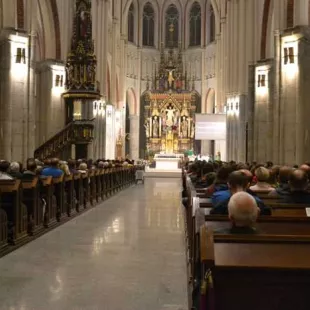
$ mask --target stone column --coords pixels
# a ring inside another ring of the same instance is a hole
[[[0,67],[1,78],[0,107],[0,157],[4,158],[7,160],[24,161],[28,155],[27,148],[27,141],[25,141],[25,135],[28,136],[28,127],[27,92],[28,70],[29,59],[28,42],[28,37],[26,33],[19,32],[18,34],[11,30],[2,30],[3,36],[3,40],[0,47],[2,57]],[[22,53],[26,57],[17,58],[18,49],[22,49]],[[25,129],[25,121],[27,125]]]
[[[37,64],[37,77],[39,81],[38,86],[38,93],[36,114],[37,112],[36,130],[37,134],[36,147],[38,147],[64,128],[65,124],[65,104],[61,97],[64,88],[55,85],[56,75],[63,75],[63,81],[65,78],[65,73],[64,64],[62,63],[50,60],[47,60]]]
[[[139,159],[139,116],[137,115],[131,115],[129,116],[130,120],[130,157],[135,160]]]
[[[233,55],[233,62],[232,71],[233,69],[232,75],[233,79],[232,80],[233,90],[232,88],[233,93],[238,91],[238,53],[240,52],[238,48],[239,40],[239,36],[238,21],[238,3],[235,1],[233,1],[233,28],[233,45],[231,51]]]
[[[233,76],[233,67],[232,69],[233,61],[233,52],[232,54],[233,47],[233,25],[232,20],[233,22],[233,16],[232,3],[230,0],[227,4],[227,16],[228,26],[227,24],[228,32],[228,37],[227,56],[227,76],[227,89],[228,93],[232,92],[232,81],[234,77]]]

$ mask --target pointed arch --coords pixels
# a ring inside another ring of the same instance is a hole
[[[39,14],[41,21],[41,32],[43,33],[40,38],[44,38],[44,58],[51,59],[61,59],[61,43],[59,23],[59,18],[56,0],[37,0],[38,10],[39,10]]]
[[[61,44],[60,31],[60,27],[58,9],[56,0],[50,0],[50,2],[52,10],[54,26],[55,34],[55,43],[56,52],[55,50],[56,58],[57,59],[61,59]]]
[[[215,90],[213,88],[209,88],[207,92],[205,102],[204,113],[213,114],[216,112],[215,109]]]
[[[129,6],[127,21],[128,24],[127,29],[128,41],[132,43],[134,43],[135,24],[134,22],[135,18],[135,10],[134,5],[135,4],[131,3],[130,8]]]
[[[129,110],[129,114],[132,115],[137,115],[137,100],[135,90],[132,88],[128,88],[127,93],[127,102]]]
[[[266,50],[267,38],[267,34],[268,26],[270,18],[269,19],[270,14],[271,0],[265,0],[264,4],[263,13],[262,27],[261,34],[261,38],[260,57],[261,59],[265,59],[266,57]]]

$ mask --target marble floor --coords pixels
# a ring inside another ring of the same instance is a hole
[[[11,310],[85,310],[187,310],[187,286],[183,220],[180,202],[181,179],[160,179],[152,178],[146,180],[144,185],[139,184],[123,191],[89,211],[10,254],[0,259],[0,309]]]

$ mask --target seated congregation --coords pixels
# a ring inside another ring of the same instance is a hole
[[[4,255],[17,247],[30,241],[34,238],[57,226],[109,197],[135,182],[135,172],[139,167],[129,160],[120,161],[116,160],[98,160],[94,162],[90,160],[75,160],[61,161],[56,158],[47,159],[43,162],[33,158],[29,158],[24,170],[21,163],[15,162],[10,163],[4,160],[0,160],[0,256]]]
[[[188,163],[183,172],[183,204],[185,208],[187,251],[189,265],[190,285],[192,292],[192,309],[207,310],[221,310],[232,309],[245,310],[294,309],[303,310],[310,309],[310,302],[308,295],[310,288],[310,219],[307,215],[310,205],[310,164],[304,164],[298,167],[276,166],[269,162],[265,164],[252,164],[212,162],[198,162]]]

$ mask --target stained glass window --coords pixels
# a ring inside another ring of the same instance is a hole
[[[216,41],[215,40],[215,18],[214,11],[212,5],[210,7],[210,17],[209,15],[210,21],[210,27],[209,31],[210,37],[210,42]]]
[[[128,14],[128,41],[134,43],[134,7],[133,2],[130,6]]]
[[[189,45],[192,46],[197,46],[201,45],[201,8],[198,2],[194,2],[191,9],[190,14],[189,22],[190,26],[190,41]]]
[[[178,46],[179,36],[179,14],[177,9],[175,5],[171,4],[167,9],[165,18],[166,20],[166,46],[169,47],[176,47]]]
[[[152,5],[148,2],[144,7],[143,14],[143,45],[146,46],[154,46],[154,23],[155,25],[154,16],[154,10]]]

